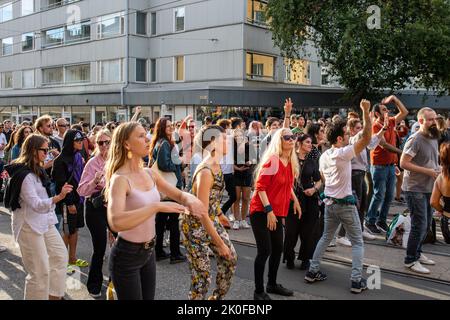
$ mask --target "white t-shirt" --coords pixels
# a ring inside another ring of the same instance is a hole
[[[227,135],[227,154],[221,159],[221,163],[220,163],[223,174],[232,174],[234,171],[234,141],[233,136],[229,135]]]
[[[3,134],[5,133],[0,133],[0,145],[3,145],[4,149],[8,143],[5,135]],[[0,159],[3,159],[5,154],[4,155],[4,150],[0,150]]]
[[[355,156],[354,145],[349,145],[342,148],[335,148],[333,147],[325,151],[321,156],[319,162],[319,168],[325,179],[325,188],[324,192],[326,196],[338,199],[342,199],[352,195],[351,175],[352,171],[351,161]]]

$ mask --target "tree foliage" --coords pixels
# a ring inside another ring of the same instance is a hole
[[[270,22],[274,42],[286,57],[294,58],[303,57],[306,44],[312,42],[317,49],[321,62],[330,67],[330,74],[348,90],[349,95],[357,101],[362,97],[375,97],[385,90],[395,91],[406,88],[410,85],[444,93],[450,89],[450,0],[351,0],[270,0],[267,7],[266,15]],[[373,12],[368,12],[368,8],[373,5],[380,7],[381,21],[380,28],[371,30],[368,26],[372,21]]]

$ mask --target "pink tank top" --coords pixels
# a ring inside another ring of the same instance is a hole
[[[126,205],[125,210],[129,211],[138,209],[153,203],[160,201],[160,195],[154,182],[153,177],[152,178],[154,186],[151,190],[147,191],[142,191],[135,188],[131,185],[131,181],[126,177],[130,187],[130,192],[126,199]],[[151,240],[155,237],[155,215],[144,222],[132,229],[123,232],[119,232],[119,236],[125,240],[136,243],[140,243],[147,242]],[[148,174],[151,176],[151,173]]]

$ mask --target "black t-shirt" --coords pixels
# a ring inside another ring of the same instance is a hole
[[[321,179],[318,160],[312,159],[307,157],[304,161],[299,159],[300,167],[300,176],[297,180],[295,184],[295,192],[299,200],[305,196],[303,191],[314,187],[315,183]]]

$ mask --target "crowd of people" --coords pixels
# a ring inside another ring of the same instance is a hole
[[[300,249],[297,256],[307,284],[327,280],[327,275],[320,271],[320,262],[326,249],[337,244],[352,247],[351,293],[360,293],[368,287],[363,275],[364,243],[388,231],[388,213],[393,201],[407,204],[411,220],[411,229],[403,265],[413,272],[427,274],[435,263],[422,253],[422,246],[431,228],[434,214],[441,218],[443,233],[447,232],[450,213],[450,134],[446,120],[429,107],[421,109],[414,124],[407,121],[408,110],[396,96],[389,96],[376,105],[362,99],[359,112],[349,112],[347,118],[337,115],[332,118],[310,119],[292,113],[294,103],[288,98],[284,105],[284,119],[269,117],[264,124],[257,121],[246,123],[242,118],[216,119],[206,117],[199,128],[191,116],[175,123],[164,117],[150,126],[139,117],[141,110],[138,106],[131,121],[125,123],[69,124],[67,120],[42,116],[33,123],[25,122],[16,125],[7,120],[0,129],[0,161],[5,207],[11,210],[13,235],[19,246],[26,272],[25,299],[64,299],[66,276],[75,272],[75,268],[89,268],[87,288],[93,298],[102,296],[104,258],[108,243],[113,243],[108,264],[110,282],[119,299],[155,299],[156,262],[169,259],[171,264],[187,262],[191,273],[189,299],[223,300],[230,288],[237,264],[238,257],[227,230],[251,229],[257,245],[257,254],[254,262],[255,300],[271,300],[269,293],[292,297],[293,291],[276,281],[281,262],[289,269],[295,269],[296,245],[300,239]],[[77,257],[78,230],[87,224],[93,242],[90,262]],[[208,296],[211,279],[211,257],[215,257],[217,265],[216,289]],[[264,273],[268,259],[268,280],[265,286]],[[390,115],[389,105],[395,105],[398,111]],[[164,251],[166,241],[170,243],[170,252]]]

